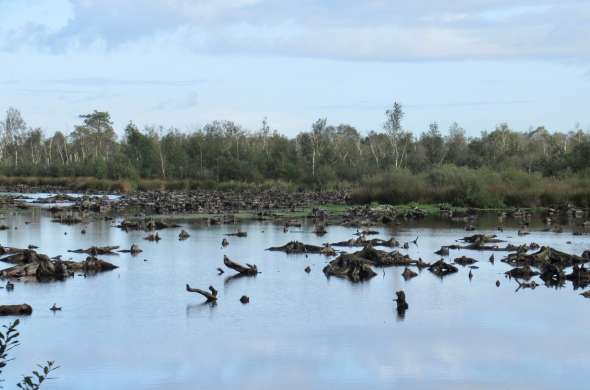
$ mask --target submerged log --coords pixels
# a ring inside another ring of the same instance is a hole
[[[132,255],[136,255],[142,252],[138,245],[134,244],[132,244],[129,250],[120,250],[117,252],[124,253],[131,253]]]
[[[532,270],[530,266],[526,266],[520,267],[516,267],[504,273],[512,278],[528,280],[534,276],[540,274],[537,272]]]
[[[499,243],[504,241],[496,238],[498,237],[495,235],[476,234],[474,235],[465,237],[461,240],[465,242],[472,243]]]
[[[67,266],[67,269],[73,271],[77,272],[92,273],[96,273],[108,271],[113,270],[119,268],[113,264],[97,258],[93,256],[88,256],[85,260],[81,262],[66,261],[62,262]]]
[[[331,246],[348,247],[364,247],[368,245],[374,246],[395,247],[399,247],[400,245],[398,241],[393,238],[388,240],[378,239],[374,239],[368,240],[361,236],[362,237],[355,238],[345,241],[338,242],[330,244]]]
[[[102,255],[116,255],[117,253],[113,251],[118,250],[119,246],[106,246],[102,247],[92,246],[91,248],[85,249],[70,250],[67,252],[76,253],[85,253],[93,256]]]
[[[191,288],[189,284],[186,284],[186,290],[189,292],[197,293],[202,295],[203,296],[207,299],[207,302],[216,302],[217,300],[217,296],[218,292],[213,286],[209,286],[209,288],[210,292],[196,288]]]
[[[242,265],[229,259],[228,257],[224,255],[224,265],[229,268],[234,270],[240,274],[242,275],[249,276],[255,276],[259,273],[256,265],[248,264],[245,266]]]
[[[238,231],[238,232],[226,234],[226,236],[241,237],[247,237],[247,232]]]
[[[269,251],[280,251],[284,252],[288,254],[322,254],[326,256],[336,256],[336,251],[328,245],[324,246],[309,245],[296,241],[292,241],[280,247],[271,247],[266,249]]]
[[[348,279],[354,282],[358,282],[368,280],[376,275],[376,274],[371,267],[369,261],[352,254],[343,254],[333,260],[327,265],[324,267],[323,271],[326,276],[334,276]]]
[[[30,305],[26,304],[22,304],[18,305],[0,305],[0,316],[12,316],[27,315],[31,315],[32,313],[32,308]]]

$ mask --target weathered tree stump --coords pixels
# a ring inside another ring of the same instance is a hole
[[[405,292],[402,289],[401,291],[397,291],[396,294],[397,298],[395,300],[397,304],[397,311],[400,316],[403,316],[405,312],[409,307],[409,306],[406,300]]]

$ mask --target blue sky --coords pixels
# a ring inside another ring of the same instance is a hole
[[[19,108],[31,126],[39,126],[50,132],[57,130],[68,131],[79,121],[76,115],[97,109],[109,111],[119,129],[131,120],[141,125],[175,126],[182,130],[195,128],[215,119],[233,120],[251,129],[258,129],[262,118],[268,117],[271,127],[291,136],[308,128],[317,117],[327,117],[330,124],[349,123],[363,132],[381,128],[385,111],[396,99],[404,104],[406,113],[405,127],[417,134],[427,129],[430,122],[438,121],[443,129],[456,120],[472,135],[494,128],[497,123],[506,122],[521,131],[542,124],[553,130],[571,131],[578,122],[584,128],[590,128],[588,91],[590,86],[590,0],[416,0],[409,2],[378,0],[301,1],[255,0],[0,0],[0,112],[11,106]]]

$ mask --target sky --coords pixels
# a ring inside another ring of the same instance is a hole
[[[436,120],[444,131],[455,120],[472,136],[506,121],[516,131],[544,125],[551,130],[570,131],[578,125],[590,130],[589,88],[590,81],[590,0],[415,0],[411,1],[355,0],[0,0],[0,113],[12,106],[19,109],[30,126],[43,128],[48,133],[58,130],[68,132],[80,121],[78,115],[96,110],[110,112],[119,133],[130,120],[139,125],[160,125],[188,131],[214,120],[232,120],[251,130],[259,129],[266,116],[271,127],[289,136],[308,130],[315,119],[326,116],[329,124],[351,124],[364,133],[382,128],[385,110],[398,100],[405,107],[404,127],[418,135]]]

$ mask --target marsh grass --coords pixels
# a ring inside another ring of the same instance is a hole
[[[414,174],[407,170],[395,170],[368,178],[352,191],[350,199],[351,203],[364,204],[375,202],[385,204],[400,205],[415,202],[423,204],[431,204],[446,203],[452,206],[496,209],[508,207],[542,207],[568,203],[572,203],[579,207],[590,207],[590,178],[574,176],[553,177],[549,178],[516,170],[496,171],[485,169],[474,169],[452,166],[442,166],[426,172]]]

